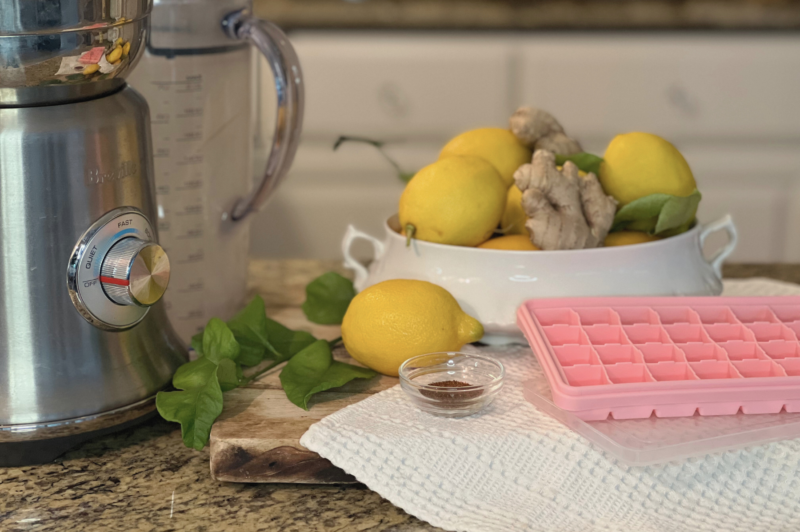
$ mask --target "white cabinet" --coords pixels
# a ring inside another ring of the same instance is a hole
[[[546,36],[530,38],[522,45],[521,78],[521,99],[551,110],[571,132],[580,137],[600,138],[626,131],[652,131],[677,142],[684,139],[768,139],[796,137],[800,134],[800,39],[795,36],[764,37],[743,35],[729,36],[667,34],[654,37],[610,34],[590,36]]]
[[[415,170],[435,160],[442,145],[460,131],[482,126],[506,126],[509,114],[521,103],[549,109],[588,150],[600,154],[614,134],[635,130],[651,131],[673,141],[689,160],[704,196],[698,216],[706,222],[730,211],[740,231],[740,245],[731,260],[757,262],[800,261],[800,239],[793,228],[800,228],[800,37],[794,35],[720,34],[615,34],[611,33],[475,34],[301,32],[292,35],[305,73],[307,102],[304,138],[290,176],[253,225],[252,247],[254,256],[340,258],[340,239],[348,222],[379,236],[384,219],[395,212],[402,188],[392,169],[372,147],[347,143],[334,153],[331,145],[341,133],[391,141],[388,149],[405,170]],[[264,124],[272,124],[273,110],[265,109]]]
[[[309,139],[320,139],[345,133],[384,138],[432,139],[481,124],[496,124],[507,120],[511,79],[508,64],[509,48],[504,42],[489,38],[433,36],[394,36],[390,33],[376,33],[357,36],[324,34],[318,35],[300,34],[292,38],[301,60],[306,79],[307,110],[304,128]]]

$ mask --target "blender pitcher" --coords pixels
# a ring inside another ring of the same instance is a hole
[[[165,299],[169,315],[180,336],[187,341],[213,317],[228,319],[240,308],[245,300],[249,246],[248,215],[259,208],[285,177],[295,155],[301,129],[304,99],[301,68],[286,35],[274,24],[252,17],[250,0],[155,0],[145,54],[130,81],[146,98],[151,112],[160,241],[172,259],[175,280]],[[263,178],[252,187],[253,104],[251,43],[266,57],[274,76],[278,101],[273,142]]]

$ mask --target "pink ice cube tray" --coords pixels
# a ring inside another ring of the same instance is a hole
[[[653,413],[659,417],[708,415],[757,414],[800,411],[800,297],[644,297],[640,298],[566,298],[527,301],[518,309],[518,323],[547,375],[555,404],[585,420],[648,418]]]

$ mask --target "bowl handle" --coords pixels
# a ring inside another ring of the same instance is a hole
[[[354,241],[358,239],[363,239],[372,244],[374,251],[374,259],[378,259],[383,255],[385,248],[384,244],[374,237],[357,229],[353,225],[349,225],[342,241],[342,250],[344,258],[344,266],[355,273],[354,287],[360,291],[364,286],[369,274],[367,268],[350,254],[350,249]]]
[[[738,234],[731,216],[728,214],[716,221],[705,226],[700,233],[699,238],[699,244],[702,256],[705,241],[711,234],[720,230],[724,230],[727,232],[729,239],[728,243],[715,253],[713,257],[708,261],[717,276],[722,279],[722,264],[730,255],[734,250],[738,241]]]

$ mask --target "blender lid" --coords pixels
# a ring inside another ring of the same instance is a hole
[[[234,12],[251,9],[252,0],[155,0],[150,20],[150,30],[147,47],[151,54],[170,56],[175,55],[220,52],[249,45],[239,41],[232,40],[224,30],[222,23],[226,16]]]
[[[0,36],[47,34],[69,31],[78,31],[96,27],[99,25],[110,26],[121,22],[138,20],[147,16],[151,8],[151,0],[0,0]]]
[[[13,107],[64,103],[94,98],[117,90],[125,84],[124,79],[133,68],[144,49],[147,19],[152,7],[152,0],[0,0],[0,107]]]

